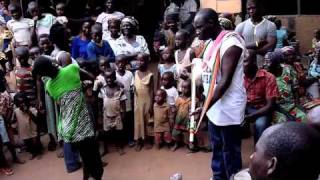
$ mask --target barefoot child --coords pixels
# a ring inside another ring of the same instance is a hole
[[[126,56],[122,55],[118,55],[116,58],[117,71],[116,72],[117,82],[122,83],[124,87],[124,91],[126,95],[127,99],[126,100],[126,114],[124,122],[124,126],[126,137],[131,148],[134,144],[133,137],[134,131],[133,133],[134,127],[133,111],[132,104],[132,99],[133,101],[132,94],[132,89],[134,82],[134,78],[132,72],[128,70],[127,71],[125,67],[126,65]]]
[[[186,80],[181,83],[181,88],[182,92],[181,94],[176,101],[176,108],[177,110],[173,129],[172,134],[173,140],[174,138],[175,143],[174,147],[171,149],[174,151],[178,149],[181,143],[189,144],[188,143],[189,134],[188,127],[190,119],[189,114],[189,113],[191,106],[191,82],[190,80]]]
[[[154,130],[155,142],[157,149],[161,149],[160,148],[163,142],[169,147],[171,143],[170,123],[171,122],[171,112],[170,107],[166,102],[166,97],[167,95],[165,90],[161,89],[156,92],[155,98],[154,109]]]
[[[18,108],[14,110],[14,121],[12,122],[16,122],[17,127],[19,136],[21,140],[23,140],[27,148],[27,151],[31,153],[30,161],[36,157],[41,158],[42,151],[41,144],[38,140],[37,137],[37,129],[36,122],[37,110],[29,105],[29,101],[26,95],[23,93],[18,92],[15,96],[14,99],[15,104]]]
[[[135,89],[134,96],[135,94],[134,101],[134,138],[137,142],[136,147],[136,151],[140,151],[145,141],[147,136],[153,136],[153,127],[149,126],[152,123],[151,118],[153,112],[152,108],[153,104],[153,91],[154,87],[153,82],[153,75],[148,69],[149,55],[140,53],[137,57],[139,66],[139,69],[135,73],[135,78],[134,85]]]
[[[103,129],[109,137],[112,132],[115,135],[116,141],[115,141],[119,149],[120,156],[124,154],[123,147],[123,141],[124,143],[123,134],[123,120],[125,116],[126,108],[126,103],[125,105],[126,97],[126,96],[123,88],[119,86],[119,85],[116,81],[116,73],[115,71],[111,69],[107,69],[105,73],[106,85],[101,90],[101,94],[100,98],[104,99],[103,100]],[[105,147],[106,148],[106,144]]]

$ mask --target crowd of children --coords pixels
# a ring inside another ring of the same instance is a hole
[[[15,4],[2,4],[1,10],[10,12],[0,17],[2,48],[4,58],[0,60],[1,67],[0,80],[0,170],[7,175],[13,174],[2,150],[3,145],[8,146],[14,162],[22,164],[25,162],[18,157],[15,148],[26,149],[31,155],[29,159],[40,158],[45,151],[40,137],[48,132],[50,139],[48,149],[53,152],[58,144],[63,145],[58,137],[60,133],[58,120],[60,115],[59,110],[63,105],[55,97],[51,98],[46,90],[48,77],[39,78],[33,74],[33,65],[40,56],[50,56],[54,65],[60,68],[67,67],[71,64],[78,66],[90,76],[92,80],[82,80],[82,92],[85,96],[90,119],[94,125],[96,138],[104,144],[104,156],[108,151],[108,146],[113,142],[121,156],[125,154],[124,147],[127,145],[140,152],[143,147],[150,149],[154,143],[158,150],[165,146],[174,151],[186,144],[188,152],[196,152],[197,150],[210,151],[211,147],[208,138],[208,129],[205,121],[201,124],[194,141],[190,142],[189,138],[190,128],[190,110],[192,105],[191,90],[191,74],[192,60],[197,57],[202,58],[206,43],[198,39],[195,32],[180,28],[178,15],[174,13],[167,14],[161,28],[155,34],[150,50],[143,36],[139,35],[137,19],[115,10],[115,0],[105,0],[106,11],[101,13],[94,22],[90,20],[84,20],[78,36],[70,37],[69,21],[64,12],[65,4],[61,3],[56,4],[56,15],[44,13],[36,2],[30,2],[26,13],[28,18],[24,18],[20,7]],[[197,87],[195,105],[200,108],[204,103],[203,87]],[[311,70],[310,74],[316,78],[320,77],[318,56],[315,57],[316,61],[311,64]],[[315,43],[316,55],[320,55],[320,43]],[[221,25],[229,20],[224,18]],[[68,142],[64,142],[64,146],[68,147]]]

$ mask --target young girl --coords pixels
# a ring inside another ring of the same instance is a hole
[[[177,90],[174,86],[175,81],[174,80],[174,74],[171,72],[166,72],[162,75],[161,79],[161,83],[162,85],[161,89],[164,89],[166,91],[167,97],[166,101],[171,107],[173,106],[174,108],[176,101],[179,96],[179,94]]]
[[[119,85],[116,81],[116,73],[115,71],[111,69],[107,69],[105,73],[106,85],[100,90],[101,94],[100,98],[104,99],[103,100],[103,129],[109,136],[111,132],[113,132],[117,139],[116,140],[119,150],[120,155],[124,155],[123,146],[123,141],[124,143],[123,134],[123,121],[125,116],[126,110],[126,106],[125,102],[126,100],[126,96],[123,88],[119,86]],[[105,143],[105,148],[107,148],[106,144],[106,140]],[[106,153],[107,149],[105,149]]]
[[[153,101],[153,75],[147,68],[149,59],[149,55],[140,53],[137,57],[139,66],[139,69],[135,73],[135,79],[134,83],[135,91],[134,96],[135,94],[134,101],[134,115],[135,119],[134,124],[135,130],[134,134],[134,138],[137,142],[136,147],[136,151],[140,151],[142,147],[147,136],[153,136],[153,129],[150,125],[152,122],[151,117],[153,113],[152,107]]]
[[[40,142],[38,141],[37,136],[37,129],[36,122],[37,110],[34,108],[29,106],[29,101],[26,95],[22,93],[19,92],[15,95],[14,100],[15,104],[18,108],[14,110],[14,124],[16,121],[19,136],[21,140],[23,140],[27,148],[27,151],[31,153],[31,155],[30,160],[31,160],[38,156],[38,159],[42,158],[41,157],[42,151],[42,147]]]
[[[154,129],[155,143],[157,148],[160,149],[162,142],[164,141],[169,148],[171,141],[170,125],[171,119],[171,112],[170,107],[166,102],[166,97],[167,95],[165,90],[161,89],[156,92],[155,98],[154,109]]]
[[[184,80],[181,84],[181,89],[182,93],[181,94],[176,101],[175,105],[177,110],[173,129],[172,134],[172,136],[175,142],[175,144],[171,151],[173,151],[177,150],[182,142],[186,144],[188,144],[189,133],[188,128],[189,122],[190,120],[189,113],[191,105],[191,82],[188,78],[188,80]]]
[[[173,73],[176,80],[177,75],[177,71],[176,66],[174,59],[174,53],[173,48],[169,47],[167,47],[162,51],[161,55],[162,59],[164,63],[165,64],[160,64],[158,65],[159,77],[162,77],[163,74],[168,71]]]

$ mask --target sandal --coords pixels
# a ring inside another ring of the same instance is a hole
[[[1,172],[7,176],[10,176],[14,174],[13,170],[10,168],[3,168],[2,167]]]

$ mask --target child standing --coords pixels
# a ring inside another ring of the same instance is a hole
[[[181,80],[189,78],[191,71],[191,65],[190,67],[193,58],[195,58],[195,54],[191,48],[189,47],[189,43],[190,33],[187,31],[183,29],[182,29],[178,31],[175,36],[175,43],[177,48],[178,48],[175,52],[174,56],[175,58],[176,67],[179,78],[180,77],[178,81],[178,90],[181,91]]]
[[[191,106],[191,82],[190,80],[186,80],[181,83],[181,88],[182,92],[180,96],[176,101],[176,110],[177,108],[176,116],[172,133],[172,136],[175,142],[175,144],[171,151],[173,151],[177,150],[182,142],[183,142],[188,145],[188,141],[189,133],[188,128],[190,119],[189,115]]]
[[[154,107],[154,130],[155,142],[157,149],[160,149],[162,142],[164,141],[169,148],[171,141],[170,125],[171,119],[171,112],[170,107],[166,102],[166,94],[165,90],[161,89],[156,92]]]
[[[104,99],[103,100],[103,130],[108,134],[106,135],[110,136],[110,133],[115,133],[114,134],[117,139],[116,138],[116,143],[118,146],[120,155],[124,155],[123,146],[123,141],[124,143],[123,134],[123,120],[125,116],[126,110],[126,105],[125,103],[126,99],[127,99],[123,88],[119,86],[119,85],[116,81],[116,73],[115,71],[111,69],[107,69],[105,73],[106,85],[101,90],[101,94],[100,98]],[[106,140],[105,143],[105,152],[107,151],[106,146]]]
[[[30,58],[28,63],[32,66],[34,63],[37,57],[38,58],[40,55],[40,48],[36,46],[35,46],[31,48],[30,47],[29,52]]]
[[[153,103],[153,88],[154,90],[153,81],[153,75],[148,69],[149,55],[140,53],[137,57],[139,68],[135,73],[135,78],[134,85],[135,89],[134,106],[134,118],[135,116],[134,125],[135,128],[134,133],[134,138],[137,142],[136,147],[136,151],[140,151],[146,139],[146,136],[153,136],[153,127],[148,126],[152,123],[151,117],[153,113],[152,107]]]
[[[27,148],[27,151],[31,153],[31,155],[30,160],[31,160],[38,156],[38,160],[39,159],[41,158],[42,150],[41,143],[38,141],[37,136],[37,130],[36,121],[37,111],[34,107],[30,107],[28,99],[26,95],[22,93],[17,93],[14,98],[15,105],[18,107],[14,112],[14,122],[17,122],[17,127],[20,139],[23,140]]]
[[[30,103],[30,105],[35,105],[36,96],[35,89],[35,82],[32,75],[32,66],[28,63],[29,59],[29,51],[27,47],[21,47],[15,48],[16,55],[21,67],[17,67],[16,71],[15,71],[17,90],[17,92],[24,92],[27,97]]]
[[[10,152],[12,156],[13,161],[16,163],[22,164],[26,162],[24,161],[19,159],[17,156],[14,146],[11,142],[8,133],[7,129],[10,118],[11,119],[13,107],[13,103],[11,97],[6,89],[6,83],[5,74],[4,72],[0,70],[0,140],[2,144],[2,146],[7,146],[7,147]],[[1,161],[5,161],[4,157],[0,161],[0,164],[3,163],[6,165],[8,164]],[[0,153],[2,153],[2,148],[0,148]]]
[[[91,61],[98,61],[98,57],[101,56],[107,57],[109,60],[109,62],[114,62],[115,60],[115,56],[113,51],[109,43],[106,41],[102,39],[102,26],[98,24],[96,24],[92,26],[91,33],[92,37],[92,41],[88,44],[87,49],[88,60]]]
[[[33,30],[34,24],[33,20],[27,18],[23,18],[22,16],[21,7],[18,6],[14,4],[10,4],[8,8],[13,19],[7,22],[7,26],[9,30],[13,33],[13,37],[14,41],[16,47],[21,46],[27,46],[31,45],[31,37]]]
[[[133,75],[131,71],[125,69],[126,63],[126,56],[122,55],[118,55],[116,58],[116,62],[117,68],[116,74],[117,82],[122,83],[124,87],[124,91],[127,98],[126,101],[126,114],[124,122],[124,126],[125,132],[129,142],[129,146],[133,146],[134,144],[133,137],[134,131],[133,133],[134,127],[133,117],[132,98],[132,88],[134,83],[134,79]]]
[[[176,101],[179,96],[179,94],[177,90],[174,86],[175,81],[174,80],[174,74],[171,72],[166,72],[162,75],[161,80],[162,87],[160,88],[165,90],[167,95],[166,98],[167,98],[166,102],[172,107],[174,107]]]
[[[168,71],[174,73],[175,77],[177,77],[177,71],[175,62],[174,57],[174,53],[173,48],[169,47],[166,47],[162,52],[161,54],[164,64],[160,64],[158,65],[159,77],[162,77],[163,74]]]

